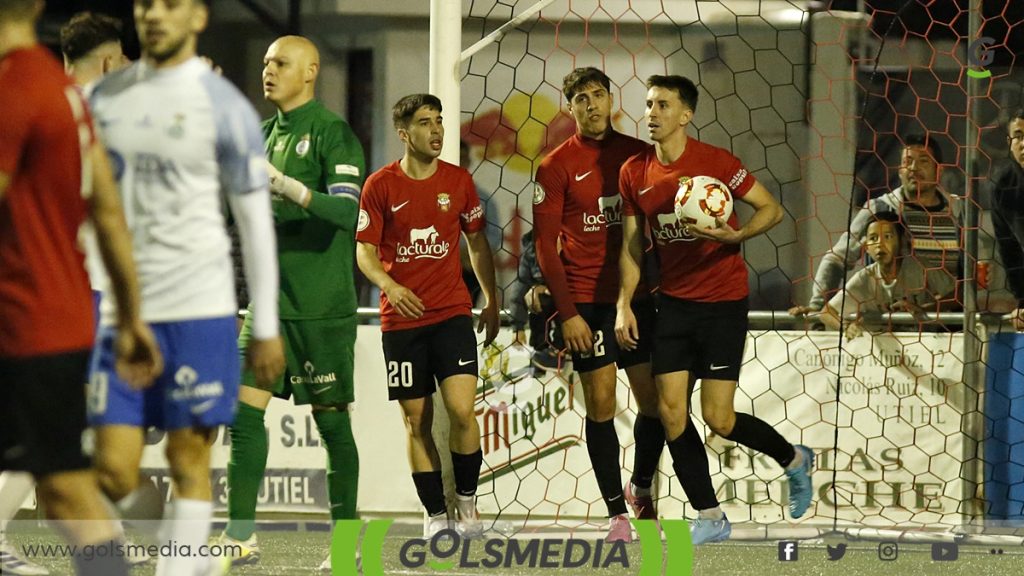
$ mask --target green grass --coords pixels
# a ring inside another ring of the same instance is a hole
[[[779,562],[776,542],[733,542],[702,547],[696,551],[694,574],[700,576],[750,576],[831,575],[942,576],[951,575],[1018,576],[1024,573],[1024,547],[1005,549],[1003,555],[991,555],[989,548],[961,545],[959,560],[951,562],[934,562],[931,558],[931,546],[927,544],[899,544],[899,557],[894,561],[881,561],[878,557],[878,542],[850,541],[845,557],[836,562],[829,562],[824,543],[800,542],[798,562]],[[232,569],[231,575],[311,575],[325,557],[329,542],[327,533],[318,532],[279,532],[265,531],[259,535],[263,558],[259,565]],[[525,567],[490,569],[456,567],[446,572],[435,572],[426,567],[415,570],[403,568],[399,560],[399,551],[406,538],[415,537],[410,528],[394,527],[385,543],[383,561],[387,574],[444,574],[450,576],[475,576],[486,573],[502,576],[526,576],[546,574],[599,574],[613,576],[637,573],[641,556],[639,544],[626,547],[631,567],[625,570],[613,568],[603,569],[586,568],[557,570]],[[21,533],[11,539],[18,545],[59,542],[53,534],[40,529]],[[36,562],[48,567],[53,574],[71,574],[67,560],[37,558]],[[148,576],[154,574],[154,564],[133,569],[133,576]]]

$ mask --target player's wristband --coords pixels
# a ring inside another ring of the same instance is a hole
[[[283,176],[280,188],[280,194],[300,206],[305,207],[310,198],[311,194],[307,187],[297,180],[288,176]]]

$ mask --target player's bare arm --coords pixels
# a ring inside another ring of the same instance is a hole
[[[425,307],[420,299],[411,290],[396,282],[387,274],[379,258],[376,245],[365,242],[357,242],[356,251],[357,263],[362,273],[385,293],[389,301],[402,316],[408,318],[420,318],[425,311]]]
[[[631,306],[632,300],[641,275],[642,244],[641,223],[641,216],[635,215],[623,215],[622,220],[623,241],[620,256],[620,288],[617,304],[615,331],[619,345],[626,350],[632,350],[636,348],[639,336],[637,322]]]
[[[0,202],[4,199],[6,191],[9,185],[10,181],[10,176],[4,172],[0,171]]]
[[[90,158],[93,168],[93,189],[89,199],[90,217],[94,223],[101,252],[105,266],[111,278],[111,287],[116,300],[118,325],[116,346],[117,358],[117,370],[120,376],[133,387],[143,388],[152,384],[153,380],[163,369],[163,360],[155,339],[148,326],[142,322],[140,314],[140,294],[132,254],[131,241],[118,193],[105,150],[97,141],[90,149]]]
[[[496,337],[500,326],[500,322],[496,294],[496,285],[493,255],[485,234],[482,230],[471,233],[465,233],[470,260],[475,274],[479,282],[486,301],[478,323],[477,333],[486,330],[484,345],[489,345]]]
[[[755,212],[748,222],[739,229],[734,229],[723,220],[718,218],[718,228],[700,229],[693,226],[686,227],[690,233],[698,237],[717,241],[728,244],[737,244],[755,236],[762,234],[781,222],[783,215],[782,207],[770,192],[758,181],[753,186],[740,200],[753,207]]]

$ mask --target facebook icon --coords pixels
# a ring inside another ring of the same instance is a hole
[[[794,541],[782,541],[778,543],[778,557],[779,561],[788,562],[798,560],[798,543]]]

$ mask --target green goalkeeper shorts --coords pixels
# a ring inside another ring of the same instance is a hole
[[[312,320],[281,320],[281,334],[284,344],[286,367],[283,376],[269,386],[257,386],[254,373],[248,368],[243,369],[242,384],[271,391],[277,398],[293,398],[295,404],[335,405],[354,401],[354,350],[357,328],[357,316]],[[245,320],[237,342],[244,366],[246,348],[251,337],[251,314]]]

